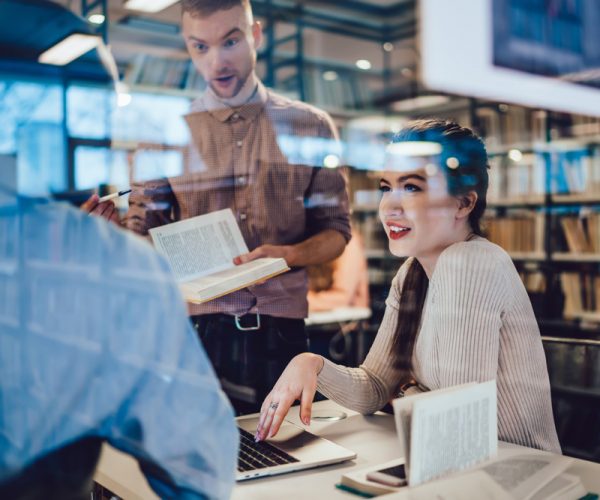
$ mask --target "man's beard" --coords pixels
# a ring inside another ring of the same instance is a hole
[[[223,95],[219,89],[211,83],[210,86],[213,92],[219,97],[223,99],[232,99],[236,97],[243,88],[247,81],[249,77],[250,73],[247,74],[243,80],[239,76],[237,73],[234,73],[234,78],[236,82],[235,86],[231,95]]]

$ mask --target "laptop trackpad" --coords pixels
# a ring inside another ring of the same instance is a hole
[[[315,443],[324,441],[321,438],[288,421],[284,420],[276,436],[268,439],[268,442],[289,453],[294,452],[294,450],[305,448]],[[253,417],[249,418],[237,418],[237,425],[245,430],[254,434],[258,423],[258,418]]]

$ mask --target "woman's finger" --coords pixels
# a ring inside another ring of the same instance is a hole
[[[257,436],[258,440],[264,440],[268,436],[272,421],[276,411],[278,410],[280,403],[276,401],[272,401],[266,409],[264,419],[263,421]]]
[[[311,417],[312,408],[312,404],[316,390],[317,389],[309,389],[305,388],[302,393],[300,409],[300,416],[301,420],[305,425],[309,426]]]

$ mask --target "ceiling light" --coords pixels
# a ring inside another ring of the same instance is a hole
[[[512,161],[517,162],[521,161],[523,157],[523,155],[521,151],[517,149],[512,149],[508,152],[508,156]]]
[[[338,79],[338,73],[330,70],[331,71],[325,71],[322,76],[323,76],[323,79],[327,81],[334,81]]]
[[[363,59],[358,59],[355,64],[358,68],[363,70],[367,70],[371,69],[372,65],[371,65],[370,61]]]
[[[434,156],[440,154],[442,150],[442,146],[438,142],[428,141],[400,141],[402,142],[393,143],[386,147],[386,153],[391,156]]]
[[[323,161],[324,166],[328,168],[336,168],[338,167],[340,163],[340,159],[337,155],[333,154],[326,155]]]
[[[449,157],[446,161],[446,165],[451,169],[455,169],[459,167],[459,160],[455,157]]]
[[[390,42],[385,42],[383,45],[383,50],[387,52],[391,52],[394,48],[394,45]]]
[[[443,95],[425,95],[394,102],[391,107],[395,111],[410,111],[419,110],[425,108],[429,108],[446,104],[450,101],[450,97]]]
[[[38,61],[45,64],[61,65],[65,65],[69,63],[98,46],[101,42],[101,38],[95,35],[79,34],[72,34],[45,51],[39,56]]]
[[[97,25],[104,23],[105,19],[105,16],[101,14],[93,14],[89,16],[88,19],[89,22],[95,24],[99,24]]]
[[[179,0],[128,0],[124,5],[125,9],[134,10],[154,13],[161,11],[165,9],[175,3]]]

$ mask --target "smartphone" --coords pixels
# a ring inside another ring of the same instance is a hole
[[[397,487],[406,485],[407,483],[405,472],[404,463],[399,465],[373,472],[369,472],[366,477],[369,480],[385,485]]]

